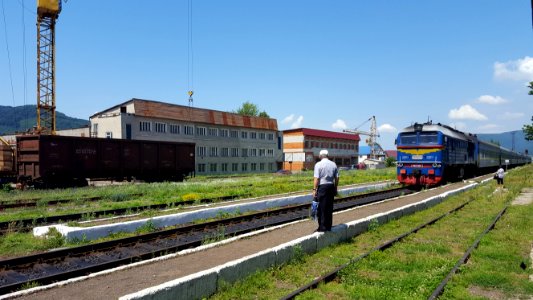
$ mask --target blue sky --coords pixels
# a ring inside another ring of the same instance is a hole
[[[385,149],[393,149],[396,132],[412,123],[431,119],[472,133],[495,133],[521,129],[533,116],[533,96],[528,96],[526,83],[533,80],[533,36],[530,0],[413,1],[354,1],[278,0],[260,1],[232,0],[220,1],[194,0],[192,14],[193,76],[188,75],[188,1],[68,0],[57,22],[56,43],[57,109],[71,116],[87,119],[92,114],[134,97],[188,105],[188,86],[194,86],[194,106],[225,111],[236,110],[245,100],[254,103],[278,120],[279,129],[304,127],[336,131],[353,128],[375,114],[381,135],[378,140]],[[36,29],[35,0],[2,0],[0,17],[0,105],[34,104],[36,96]],[[359,129],[368,131],[371,124],[367,123]]]

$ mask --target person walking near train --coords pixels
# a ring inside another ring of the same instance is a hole
[[[503,180],[505,171],[504,170],[502,167],[503,166],[500,166],[495,175],[496,175],[497,183],[499,185],[503,185]]]
[[[328,151],[324,149],[319,152],[320,162],[316,163],[314,168],[313,193],[313,197],[317,198],[319,203],[317,212],[318,218],[318,232],[331,231],[332,223],[333,205],[334,197],[337,193],[337,189],[339,180],[339,173],[336,164],[328,159]]]

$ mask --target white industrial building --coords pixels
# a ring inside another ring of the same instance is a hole
[[[183,142],[191,142],[196,144],[196,174],[208,174],[272,172],[277,170],[282,160],[281,135],[278,131],[276,119],[245,116],[232,113],[134,98],[130,100],[97,113],[90,117],[92,137]]]

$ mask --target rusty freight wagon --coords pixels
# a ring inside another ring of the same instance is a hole
[[[17,136],[17,166],[19,181],[33,182],[34,184],[46,186],[77,185],[83,185],[87,183],[86,179],[113,179],[120,180],[133,178],[148,181],[162,181],[166,180],[181,181],[186,176],[194,174],[195,160],[195,144],[191,143],[165,142],[134,140],[91,138],[49,135],[28,135],[26,136]]]

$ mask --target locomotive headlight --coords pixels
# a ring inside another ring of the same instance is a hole
[[[440,168],[441,166],[441,164],[435,163],[434,163],[431,165],[435,168]]]
[[[403,163],[397,163],[397,167],[403,167]]]

